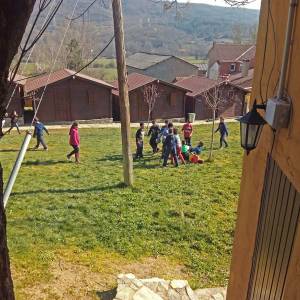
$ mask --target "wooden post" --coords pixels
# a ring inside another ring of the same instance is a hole
[[[130,109],[128,89],[127,80],[127,73],[125,55],[125,48],[124,33],[123,18],[121,0],[112,0],[112,4],[114,24],[115,39],[116,55],[118,75],[119,96],[120,104],[121,131],[122,137],[122,142],[124,183],[128,186],[133,186],[133,163],[131,150],[130,143]]]

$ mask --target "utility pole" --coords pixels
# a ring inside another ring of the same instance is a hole
[[[120,106],[121,128],[122,141],[123,163],[124,183],[128,186],[133,186],[133,163],[131,150],[130,143],[130,109],[128,89],[127,80],[127,74],[125,52],[124,30],[122,8],[121,0],[112,0],[112,4],[114,24],[116,55],[118,75],[119,98]]]

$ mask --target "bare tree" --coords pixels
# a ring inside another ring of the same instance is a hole
[[[202,94],[202,97],[212,113],[212,120],[211,135],[209,152],[209,156],[208,161],[212,161],[213,155],[213,148],[214,140],[215,128],[216,114],[217,110],[221,108],[221,105],[225,103],[228,99],[226,99],[223,95],[220,90],[224,83],[225,82],[220,82],[222,83],[217,84],[212,88],[206,91]],[[226,81],[225,84],[227,84]]]
[[[148,120],[147,129],[149,126],[150,121],[151,117],[151,114],[155,106],[155,105],[160,93],[159,92],[159,80],[157,83],[153,83],[145,87],[143,92],[144,96],[144,100],[147,104],[148,108]]]

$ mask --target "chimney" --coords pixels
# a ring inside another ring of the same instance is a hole
[[[249,72],[250,64],[250,60],[248,59],[244,59],[242,65],[242,77],[247,77]]]

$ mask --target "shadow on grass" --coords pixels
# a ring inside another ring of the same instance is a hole
[[[37,160],[33,160],[31,161],[25,161],[23,164],[23,166],[41,166],[39,165],[45,166],[50,165],[63,164],[67,164],[71,162],[64,160],[54,161],[56,160],[49,160],[43,161]]]
[[[66,189],[59,189],[35,190],[23,192],[18,192],[12,193],[13,196],[22,195],[30,195],[39,193],[48,194],[46,193],[55,194],[65,194],[63,193],[72,194],[76,194],[92,192],[101,192],[114,189],[122,189],[126,187],[123,183],[119,183],[117,184],[108,186],[100,187],[96,186],[88,188]]]
[[[96,294],[99,298],[99,299],[104,300],[112,300],[116,297],[117,293],[117,289],[116,288],[108,291],[102,291],[104,292],[97,291]]]
[[[4,150],[0,150],[0,152],[6,153],[15,152],[19,152],[19,149],[2,149]]]

